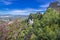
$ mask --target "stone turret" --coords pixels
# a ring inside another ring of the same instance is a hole
[[[58,2],[53,2],[51,3],[50,3],[49,7],[53,8],[57,8],[58,4],[57,6]]]
[[[54,9],[60,13],[60,3],[58,2],[52,2],[49,6],[49,7]]]

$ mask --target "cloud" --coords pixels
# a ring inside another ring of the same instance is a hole
[[[19,0],[0,0],[0,4],[1,3],[5,5],[9,5],[14,3],[12,2],[19,2]]]
[[[40,3],[40,2],[43,3],[45,2],[46,3],[52,2],[56,0],[35,0]]]
[[[26,15],[24,14],[28,13],[28,11],[22,10],[13,10],[9,12],[10,14],[19,15]]]
[[[3,3],[4,5],[8,5],[12,4],[12,1],[6,0],[0,0],[0,3]]]
[[[12,2],[4,1],[2,2],[6,5],[8,5],[12,4]]]
[[[49,4],[48,2],[47,4],[40,5],[39,7],[40,7],[44,8],[49,7],[50,2]]]
[[[12,9],[14,10],[8,10],[8,8],[5,12],[1,11],[0,12],[1,12],[0,15],[1,13],[4,14],[8,14],[19,15],[29,15],[30,13],[41,12],[45,10],[39,9],[35,9],[31,8],[27,8],[22,10],[15,9],[17,10]]]
[[[36,12],[40,11],[40,12],[45,10],[41,9],[35,9],[31,8],[27,8],[23,10],[31,12]]]
[[[40,11],[44,11],[42,10],[38,9],[40,10],[36,9],[25,9],[23,10],[13,10],[8,13],[12,14],[21,15],[29,15],[30,13],[34,13]]]
[[[45,4],[41,5],[40,4],[39,8],[45,11],[46,11],[46,10],[49,6],[50,3]]]

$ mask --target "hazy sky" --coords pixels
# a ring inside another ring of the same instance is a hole
[[[14,14],[18,15],[16,14],[23,15],[27,15],[31,12],[35,12],[40,11],[42,12],[46,10],[46,9],[49,5],[50,3],[54,1],[55,0],[0,0],[0,14]]]

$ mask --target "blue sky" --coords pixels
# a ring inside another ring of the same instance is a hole
[[[19,15],[29,15],[31,13],[38,12],[38,11],[42,12],[46,10],[46,9],[49,5],[50,3],[54,1],[55,0],[0,0],[0,14],[12,14],[16,15],[14,14]]]

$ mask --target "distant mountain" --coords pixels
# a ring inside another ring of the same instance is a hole
[[[15,15],[7,14],[4,14],[0,15],[0,20],[9,21],[16,19],[17,19],[17,18],[22,20],[28,18],[28,15]]]
[[[28,17],[28,15],[18,15],[6,14],[0,14],[0,18],[2,16],[6,16],[17,17]]]

